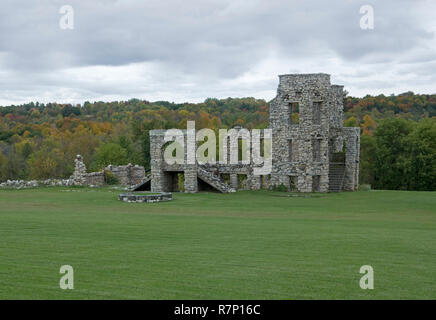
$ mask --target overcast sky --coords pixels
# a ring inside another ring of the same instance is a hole
[[[70,102],[126,100],[132,98],[181,102],[199,102],[208,97],[254,97],[269,100],[275,96],[279,74],[323,72],[332,74],[332,83],[345,85],[351,96],[399,93],[411,90],[417,93],[436,93],[436,0],[384,0],[368,1],[346,0],[292,1],[264,0],[82,0],[0,0],[0,105],[18,104],[32,101],[65,103]],[[360,28],[361,5],[371,5],[374,10],[374,30],[364,30]],[[71,5],[74,10],[74,29],[61,29],[59,22],[63,15],[59,11],[63,5]]]

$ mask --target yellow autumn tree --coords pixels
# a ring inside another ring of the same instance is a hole
[[[371,116],[367,114],[363,118],[363,123],[361,124],[362,132],[363,135],[373,135],[373,133],[376,127],[376,123],[375,122],[371,117]]]

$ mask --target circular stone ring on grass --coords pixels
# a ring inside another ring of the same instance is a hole
[[[120,201],[129,202],[141,202],[139,203],[145,202],[149,203],[158,202],[171,201],[172,199],[172,193],[167,193],[161,192],[163,193],[127,193],[119,194],[118,198]]]

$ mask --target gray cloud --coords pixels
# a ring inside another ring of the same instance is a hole
[[[155,0],[139,1],[127,0],[83,1],[73,0],[68,3],[75,9],[75,30],[60,30],[59,25],[59,8],[66,2],[53,0],[33,1],[2,0],[0,8],[0,104],[19,103],[35,100],[79,102],[96,99],[127,99],[131,97],[185,101],[198,101],[210,96],[254,96],[269,99],[274,95],[277,73],[296,72],[328,72],[333,74],[333,79],[349,85],[351,94],[379,93],[381,89],[397,93],[405,87],[404,79],[408,79],[410,89],[418,92],[432,90],[428,83],[435,80],[436,24],[432,16],[436,5],[427,0],[330,1],[224,0],[202,1]],[[366,31],[359,28],[359,7],[365,4],[373,5],[375,14],[375,29]],[[426,73],[428,79],[425,85],[414,76]]]

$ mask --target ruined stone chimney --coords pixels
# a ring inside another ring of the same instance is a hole
[[[75,161],[75,169],[71,178],[74,182],[75,185],[81,185],[85,184],[86,180],[85,178],[86,174],[86,166],[83,161],[81,155],[77,155]]]

